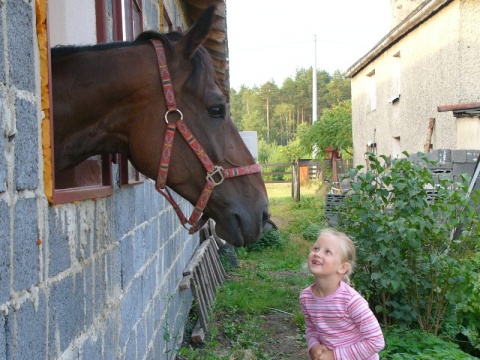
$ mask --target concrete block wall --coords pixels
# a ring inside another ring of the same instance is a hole
[[[0,2],[0,360],[73,359],[172,359],[183,334],[183,329],[192,301],[191,291],[180,292],[178,287],[183,271],[198,245],[198,235],[190,236],[180,224],[170,206],[155,190],[152,182],[125,188],[115,188],[111,197],[53,206],[47,202],[44,191],[41,121],[39,57],[35,34],[35,2],[28,0],[5,0]],[[191,212],[191,205],[182,200],[180,204],[185,213]],[[118,181],[118,168],[113,169]]]
[[[448,178],[452,180],[457,180],[462,174],[468,174],[471,179],[473,177],[477,160],[480,155],[480,150],[476,149],[466,150],[436,149],[427,154],[427,156],[430,160],[437,162],[437,165],[432,167],[432,170],[435,176],[439,179],[444,178]],[[477,177],[474,188],[480,188],[480,179]]]

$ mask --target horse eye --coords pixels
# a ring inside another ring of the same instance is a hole
[[[223,105],[217,105],[210,107],[208,110],[210,116],[215,118],[224,117],[225,115],[225,106]]]

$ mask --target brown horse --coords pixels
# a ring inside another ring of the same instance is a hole
[[[166,99],[159,75],[159,68],[155,50],[150,41],[153,37],[161,42],[164,46],[176,104],[186,124],[215,165],[226,169],[255,164],[254,159],[243,142],[229,115],[225,98],[218,84],[211,57],[202,45],[207,38],[213,21],[214,7],[206,10],[195,24],[183,35],[172,33],[162,35],[151,32],[144,33],[133,42],[116,43],[84,47],[63,47],[52,49],[52,75],[54,120],[55,172],[74,166],[92,155],[120,153],[128,154],[130,160],[137,170],[152,179],[157,179],[166,125]],[[260,174],[257,172],[243,176],[228,178],[221,184],[215,187],[203,212],[203,217],[210,217],[216,221],[216,233],[236,247],[256,241],[260,237],[263,227],[268,219],[268,201],[264,183]],[[197,201],[206,183],[207,172],[197,156],[180,135],[176,132],[166,184],[194,205]],[[167,117],[171,122],[177,120],[180,113],[175,112]]]

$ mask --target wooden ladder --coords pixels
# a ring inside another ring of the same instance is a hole
[[[210,312],[214,304],[216,296],[216,292],[222,284],[225,278],[225,271],[218,255],[218,246],[215,236],[211,235],[204,240],[193,256],[183,273],[183,278],[180,284],[180,290],[192,289],[193,295],[197,303],[197,307],[198,321],[193,330],[191,337],[191,341],[197,343],[203,342],[208,329],[208,324]]]

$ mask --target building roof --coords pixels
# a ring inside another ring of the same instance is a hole
[[[195,22],[204,9],[211,5],[216,5],[215,22],[208,38],[204,45],[209,52],[213,59],[216,73],[219,80],[222,86],[222,90],[229,100],[230,82],[229,77],[228,46],[226,16],[226,4],[225,0],[184,0],[187,19],[190,26]]]
[[[434,15],[445,6],[452,2],[454,0],[425,0],[402,21],[396,26],[385,36],[365,55],[356,62],[346,71],[345,76],[348,78],[352,78],[359,72],[368,65],[387,49],[425,21]]]

